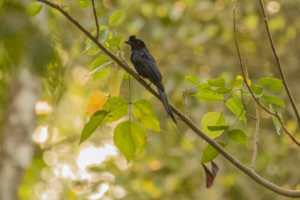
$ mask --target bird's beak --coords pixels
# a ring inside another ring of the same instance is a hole
[[[130,41],[125,41],[125,43],[131,46],[132,44],[132,42]]]

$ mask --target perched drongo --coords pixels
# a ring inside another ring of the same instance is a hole
[[[131,46],[131,55],[130,59],[132,63],[139,75],[150,80],[157,88],[159,93],[165,109],[167,113],[172,119],[176,124],[176,120],[175,117],[172,112],[172,110],[168,102],[167,96],[166,96],[163,84],[162,83],[162,76],[157,66],[157,64],[155,60],[151,54],[150,53],[144,42],[140,39],[136,38],[137,37],[133,35],[129,37],[129,40],[125,42]]]

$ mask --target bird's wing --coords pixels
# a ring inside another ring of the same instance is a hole
[[[144,51],[135,51],[133,55],[133,63],[135,63],[138,65],[135,67],[139,68],[137,71],[141,70],[145,76],[147,78],[156,85],[161,83],[162,77],[160,72],[154,59],[148,52]]]

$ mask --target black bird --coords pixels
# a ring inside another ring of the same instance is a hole
[[[172,119],[175,123],[177,123],[174,115],[173,114],[169,104],[168,101],[167,97],[165,93],[164,87],[162,83],[162,76],[157,66],[157,64],[155,60],[151,54],[150,53],[144,42],[140,39],[139,39],[135,37],[137,36],[134,35],[130,36],[128,41],[124,42],[131,46],[131,55],[130,59],[132,63],[139,75],[150,80],[157,88],[163,103],[165,109],[167,113]]]

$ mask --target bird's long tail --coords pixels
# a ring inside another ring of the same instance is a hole
[[[177,122],[175,118],[174,114],[173,114],[169,104],[168,101],[167,97],[163,89],[162,91],[159,87],[158,90],[158,91],[162,100],[164,107],[168,115],[169,116],[170,116],[175,123],[176,124]]]

